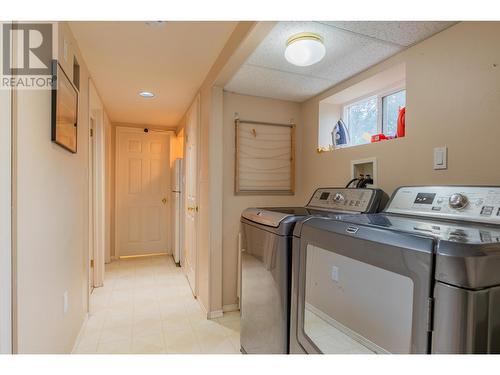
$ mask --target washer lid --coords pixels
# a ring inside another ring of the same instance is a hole
[[[283,220],[289,217],[297,216],[291,213],[285,213],[277,211],[272,211],[267,209],[257,208],[248,208],[242,212],[242,217],[257,223],[277,228]]]

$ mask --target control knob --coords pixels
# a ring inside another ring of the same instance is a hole
[[[458,193],[453,193],[449,198],[449,206],[454,209],[460,210],[464,208],[468,205],[468,199],[465,195]]]
[[[340,193],[336,193],[334,196],[333,200],[336,202],[341,202],[345,200],[345,199],[344,195]]]

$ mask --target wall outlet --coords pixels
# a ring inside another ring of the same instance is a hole
[[[331,273],[331,277],[332,281],[337,282],[339,281],[339,268],[336,266],[332,266]]]
[[[68,61],[69,49],[69,44],[68,40],[64,39],[63,44],[63,55],[64,61]]]
[[[65,291],[63,294],[63,312],[66,314],[68,310],[69,306],[68,293],[68,291]]]

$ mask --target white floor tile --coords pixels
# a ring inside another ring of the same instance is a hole
[[[91,311],[85,329],[73,353],[80,354],[102,353],[107,354],[161,354],[165,353],[186,354],[216,353],[221,354],[239,353],[239,313],[226,313],[223,317],[212,320],[206,320],[206,314],[194,298],[187,280],[181,268],[175,266],[171,257],[162,256],[122,259],[106,265],[106,269],[104,287],[95,289],[91,297]]]

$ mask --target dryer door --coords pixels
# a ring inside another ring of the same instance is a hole
[[[430,330],[430,306],[433,239],[360,226],[356,227],[347,223],[317,219],[304,223],[300,243],[299,285],[297,312],[297,339],[306,352],[339,354],[348,353],[427,353]]]

